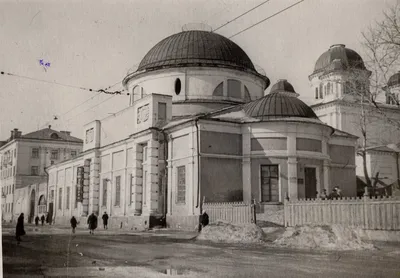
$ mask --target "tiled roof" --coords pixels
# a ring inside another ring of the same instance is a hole
[[[83,140],[82,140],[78,138],[67,134],[67,133],[54,130],[49,128],[39,130],[21,136],[21,138],[29,139],[50,140],[66,141],[79,143],[83,143]]]

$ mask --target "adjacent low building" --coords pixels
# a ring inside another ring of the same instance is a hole
[[[11,130],[11,136],[5,141],[0,141],[0,180],[2,192],[2,215],[4,221],[16,220],[19,214],[23,212],[25,214],[28,221],[32,221],[36,215],[47,213],[47,175],[45,167],[76,156],[82,151],[82,140],[75,137],[71,136],[69,131],[58,131],[54,130],[49,127],[40,130],[25,134],[17,129]]]

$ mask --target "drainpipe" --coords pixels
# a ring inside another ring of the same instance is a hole
[[[200,157],[199,138],[200,137],[198,123],[199,118],[196,118],[195,122],[196,130],[196,135],[197,153],[197,166],[198,170],[197,189],[197,201],[196,208],[198,208],[200,204],[200,183],[201,179],[200,168]]]

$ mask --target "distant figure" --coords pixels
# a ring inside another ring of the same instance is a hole
[[[342,196],[342,192],[341,189],[337,186],[334,188],[336,188],[336,192],[339,198],[343,197]]]
[[[105,211],[102,217],[104,228],[104,229],[108,229],[108,221],[109,217]]]
[[[41,217],[41,221],[42,227],[44,225],[45,217],[43,214]]]
[[[17,244],[20,244],[21,240],[21,236],[25,235],[26,234],[24,228],[24,215],[22,212],[19,217],[18,217],[16,229],[16,236]]]
[[[73,215],[70,221],[70,223],[72,228],[72,232],[75,233],[75,229],[77,225],[77,221],[75,217]]]
[[[331,194],[330,192],[329,199],[333,200],[331,199],[335,199],[339,198],[339,196],[336,190],[336,186],[334,189],[333,187]]]
[[[97,217],[93,212],[88,218],[87,222],[90,232],[90,234],[94,234],[94,231],[97,227]]]
[[[209,217],[205,210],[204,210],[202,214],[201,216],[200,214],[199,221],[200,219],[199,228],[199,232],[201,231],[203,227],[207,226],[209,223]]]
[[[324,200],[328,199],[327,192],[326,188],[325,190],[324,188],[323,191],[320,197],[323,201]]]
[[[38,226],[39,221],[39,217],[37,216],[36,215],[35,221],[35,225]]]

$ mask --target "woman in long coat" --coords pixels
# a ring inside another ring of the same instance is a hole
[[[97,227],[97,217],[93,212],[88,218],[87,223],[89,226],[90,234],[94,234],[94,231]]]
[[[20,244],[21,240],[21,236],[25,235],[26,234],[24,228],[24,215],[22,212],[18,218],[16,228],[16,235],[17,243]]]
[[[75,229],[77,225],[77,221],[75,217],[73,215],[70,221],[70,223],[72,228],[72,232],[75,233]]]

